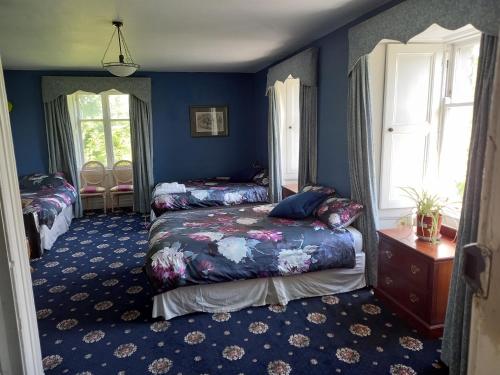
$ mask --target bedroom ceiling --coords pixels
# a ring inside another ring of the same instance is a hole
[[[128,0],[0,0],[0,54],[6,69],[79,69],[90,70],[99,69],[102,56],[113,31],[111,21],[116,18],[124,21],[123,31],[134,60],[141,65],[141,70],[152,71],[194,71],[255,72],[271,63],[384,3],[389,0],[150,0],[146,1]]]

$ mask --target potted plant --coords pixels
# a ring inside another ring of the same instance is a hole
[[[411,187],[401,187],[402,190],[408,198],[414,202],[416,210],[416,233],[417,237],[423,240],[435,243],[439,240],[442,221],[442,209],[447,206],[448,202],[437,195],[424,190],[420,192]]]

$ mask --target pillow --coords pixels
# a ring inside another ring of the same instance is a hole
[[[355,221],[361,214],[363,210],[363,205],[346,198],[335,197],[331,197],[327,199],[317,208],[316,215],[320,220],[326,224],[332,229],[339,229],[347,227]]]
[[[303,192],[291,196],[283,200],[275,206],[273,210],[269,214],[270,217],[275,217],[293,219],[303,219],[312,215],[314,211],[322,201],[324,201],[327,196],[327,194],[319,192]]]
[[[35,174],[27,175],[22,177],[19,182],[20,188],[27,189],[54,188],[56,188],[63,185],[65,181],[63,177],[57,173],[55,174]]]
[[[255,183],[262,186],[268,186],[269,184],[268,171],[267,169],[263,169],[254,176],[252,180]]]
[[[328,195],[332,195],[335,193],[335,189],[330,187],[319,185],[305,185],[301,190],[301,192],[305,192],[309,191],[320,192],[324,193]]]

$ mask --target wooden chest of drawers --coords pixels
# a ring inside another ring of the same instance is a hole
[[[401,317],[425,334],[432,337],[439,337],[442,333],[445,316],[455,250],[455,243],[451,240],[444,237],[436,244],[418,240],[414,233],[413,228],[404,227],[379,231],[378,285],[375,289],[375,293],[385,302],[389,304]]]

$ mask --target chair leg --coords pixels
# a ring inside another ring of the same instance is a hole
[[[110,194],[111,204],[111,212],[114,212],[114,196],[111,192]]]
[[[106,196],[107,195],[103,194],[103,202],[104,214],[108,213],[107,212],[107,207]]]

